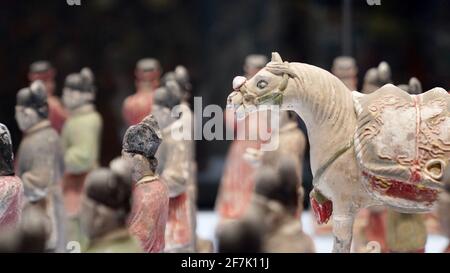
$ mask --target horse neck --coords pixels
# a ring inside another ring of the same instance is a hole
[[[321,162],[327,157],[331,156],[333,152],[345,145],[351,139],[356,128],[356,119],[353,106],[352,95],[349,89],[337,78],[327,71],[307,64],[294,63],[292,66],[299,78],[294,78],[298,86],[294,99],[295,110],[299,116],[303,119],[307,127],[311,145],[311,155],[313,168]]]

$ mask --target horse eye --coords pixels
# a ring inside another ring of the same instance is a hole
[[[262,80],[261,80],[257,83],[257,87],[260,89],[265,89],[263,88],[267,87],[268,83],[266,81]]]

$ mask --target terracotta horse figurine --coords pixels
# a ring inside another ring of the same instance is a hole
[[[258,105],[278,105],[281,110],[292,110],[302,117],[307,127],[311,146],[311,166],[314,176],[314,189],[311,195],[312,206],[318,222],[325,223],[333,216],[334,252],[349,252],[352,239],[352,228],[355,214],[362,208],[377,205],[385,205],[400,212],[409,213],[426,212],[431,210],[442,188],[443,171],[450,157],[450,96],[443,88],[435,88],[421,95],[410,95],[393,85],[388,84],[368,95],[350,91],[340,80],[327,71],[307,64],[283,62],[278,53],[273,53],[271,62],[253,77],[248,80],[242,77],[236,77],[233,81],[233,91],[228,98],[228,107],[234,107],[240,116],[254,110]]]

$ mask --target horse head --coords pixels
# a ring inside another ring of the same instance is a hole
[[[290,80],[297,77],[293,70],[290,66],[288,62],[283,62],[279,54],[275,52],[273,52],[271,61],[262,69],[251,78],[247,79],[242,76],[235,77],[233,81],[233,92],[228,96],[227,103],[227,107],[237,111],[238,116],[246,115],[248,113],[256,110],[258,106],[267,105],[275,105],[284,108],[289,109],[288,105],[290,94],[295,94],[297,88],[296,84],[291,84]]]

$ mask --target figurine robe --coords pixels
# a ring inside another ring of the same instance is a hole
[[[49,115],[48,117],[50,121],[52,127],[59,133],[61,133],[64,124],[66,119],[67,119],[67,113],[63,106],[58,97],[52,95],[47,98],[49,110]]]
[[[49,120],[44,120],[28,130],[21,142],[18,153],[17,169],[17,173],[23,181],[25,197],[25,201],[39,207],[43,206],[45,212],[48,216],[50,220],[51,232],[47,242],[47,249],[59,252],[64,251],[65,247],[64,212],[62,197],[61,179],[63,171],[63,154],[58,133],[51,127]]]
[[[122,111],[123,117],[128,127],[129,126],[134,125],[139,123],[143,119],[152,112],[153,96],[153,92],[142,91],[128,97],[124,102]]]
[[[195,251],[195,229],[194,216],[195,210],[193,201],[195,197],[194,195],[193,162],[193,145],[192,140],[180,140],[173,138],[172,131],[178,131],[186,124],[186,120],[180,117],[162,129],[163,141],[158,150],[156,157],[158,161],[157,173],[159,173],[162,181],[168,186],[170,199],[168,220],[166,228],[166,245],[165,252]],[[156,110],[155,108],[155,115],[157,115]]]
[[[68,213],[72,215],[77,214],[80,207],[80,200],[85,178],[88,172],[98,166],[100,147],[100,142],[102,127],[102,119],[93,105],[89,104],[80,107],[71,113],[63,129],[62,136],[62,140],[64,152],[64,156],[65,170],[63,188],[65,206]]]
[[[136,183],[133,192],[133,198],[132,209],[129,220],[129,233],[139,239],[143,251],[149,253],[159,253],[164,251],[165,245],[165,232],[169,209],[169,194],[167,186],[156,176],[145,176]]]
[[[244,215],[250,203],[253,191],[255,186],[254,177],[255,170],[251,163],[245,158],[245,155],[249,149],[259,150],[260,146],[260,141],[256,140],[236,139],[232,143],[227,154],[223,174],[218,193],[215,209],[219,215],[223,220],[230,219],[239,219]],[[243,120],[232,122],[230,121],[234,120],[235,113],[227,113],[225,121],[231,126],[239,128],[240,123],[249,124],[251,119],[258,115],[249,116]]]
[[[23,190],[22,181],[16,176],[0,176],[0,231],[4,228],[16,226],[19,222],[21,216],[22,206],[22,202]]]

